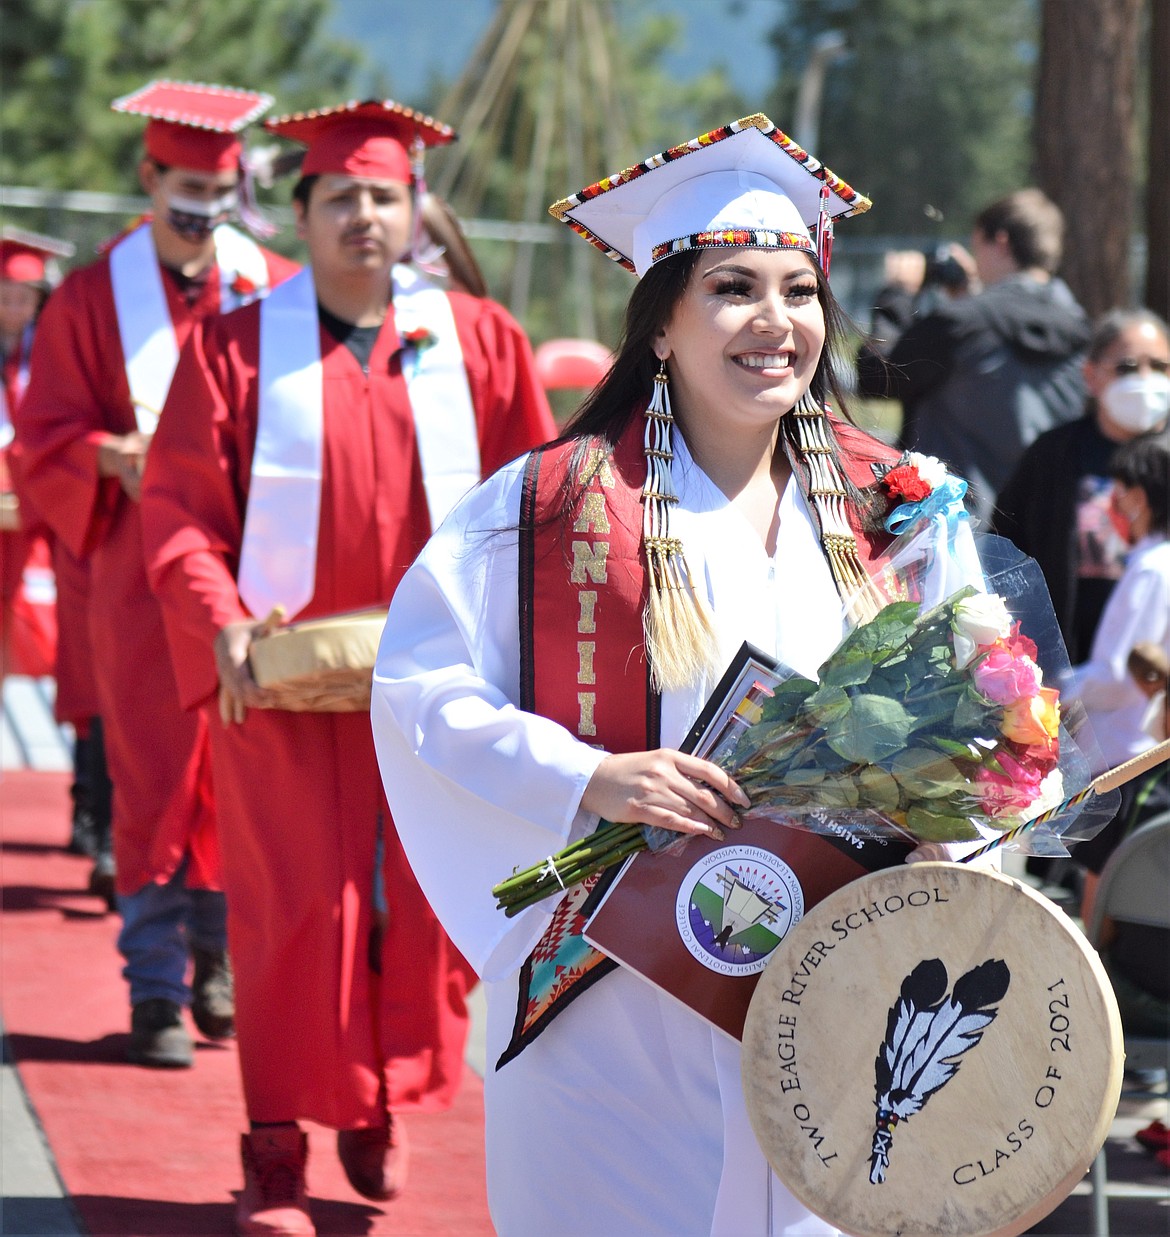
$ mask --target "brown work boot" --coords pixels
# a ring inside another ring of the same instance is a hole
[[[234,1012],[234,980],[227,951],[213,952],[192,946],[193,968],[191,1014],[196,1027],[209,1040],[223,1040],[235,1037]]]
[[[150,998],[132,1006],[131,1032],[126,1054],[129,1063],[155,1068],[189,1068],[193,1065],[192,1043],[183,1021],[181,1007],[175,1002],[162,998]]]
[[[294,1122],[283,1125],[264,1127],[241,1136],[241,1156],[244,1172],[244,1186],[238,1198],[235,1217],[235,1231],[242,1237],[314,1237],[316,1230],[308,1213],[306,1187],[307,1136]]]
[[[386,1201],[400,1193],[407,1181],[408,1145],[405,1128],[400,1118],[387,1114],[385,1125],[339,1131],[337,1137],[338,1156],[351,1186],[364,1197],[376,1201]]]

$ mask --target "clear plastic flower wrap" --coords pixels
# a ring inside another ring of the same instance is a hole
[[[848,600],[852,628],[812,679],[781,668],[750,667],[728,684],[726,679],[703,715],[708,721],[691,750],[725,769],[752,800],[741,816],[821,832],[897,835],[917,843],[992,843],[1011,835],[1010,849],[1049,856],[1066,855],[1070,844],[1092,837],[1113,816],[1118,796],[1090,794],[1094,745],[1079,706],[1063,711],[1057,685],[1069,662],[1040,568],[1003,539],[987,536],[963,563],[953,561],[954,543],[929,525],[901,540],[866,592]],[[598,832],[495,887],[500,905],[509,915],[639,850],[685,845],[685,834],[603,822]],[[951,587],[959,579],[981,581]]]

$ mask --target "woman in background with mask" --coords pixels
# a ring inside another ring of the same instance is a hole
[[[1128,549],[1112,497],[1111,464],[1118,447],[1148,433],[1166,432],[1170,403],[1170,332],[1166,323],[1147,309],[1110,311],[1098,322],[1091,338],[1083,368],[1089,399],[1084,417],[1044,433],[1028,449],[998,499],[992,527],[1041,564],[1073,665],[1088,659],[1103,610],[1123,570]]]

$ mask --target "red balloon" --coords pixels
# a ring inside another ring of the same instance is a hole
[[[569,388],[592,389],[609,372],[613,359],[612,352],[600,343],[589,339],[560,338],[547,341],[535,349],[536,370],[539,381],[546,390]]]

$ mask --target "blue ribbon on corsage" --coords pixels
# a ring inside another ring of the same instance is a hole
[[[884,523],[885,530],[896,535],[902,535],[919,523],[942,516],[946,521],[948,539],[953,538],[960,519],[968,518],[963,499],[968,487],[965,480],[948,475],[927,497],[918,501],[903,503],[889,513]]]

